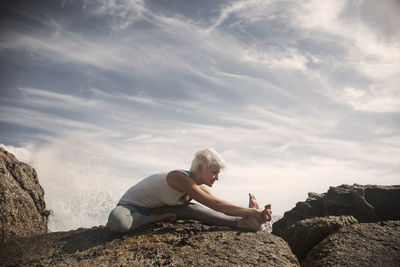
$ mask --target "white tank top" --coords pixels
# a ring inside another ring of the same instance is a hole
[[[166,206],[170,206],[181,205],[180,198],[185,194],[182,192],[180,192],[172,188],[168,185],[166,181],[166,177],[168,173],[159,173],[150,176],[142,180],[138,183],[130,188],[128,190],[122,197],[117,204],[126,204],[151,208]],[[188,175],[185,171],[180,171],[179,171]]]

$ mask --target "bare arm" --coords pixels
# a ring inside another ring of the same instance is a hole
[[[191,179],[185,175],[180,172],[172,171],[167,176],[167,183],[174,189],[185,193],[198,202],[216,211],[221,212],[227,215],[232,216],[245,217],[249,216],[253,216],[257,218],[257,219],[262,217],[262,211],[252,208],[242,207],[238,205],[233,204],[229,202],[218,198],[214,196],[207,190],[208,192],[204,190]]]
[[[213,196],[213,195],[206,185],[199,185],[199,188],[208,194]]]

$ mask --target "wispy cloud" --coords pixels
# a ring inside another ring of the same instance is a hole
[[[329,71],[348,73],[347,75],[363,75],[365,80],[373,81],[361,87],[355,88],[351,85],[346,85],[341,88],[336,84],[331,82],[330,97],[348,104],[355,109],[376,112],[399,112],[399,95],[398,87],[392,85],[397,82],[400,71],[400,38],[389,38],[367,24],[370,17],[362,17],[361,13],[367,4],[366,1],[330,1],[326,2],[314,1],[309,1],[291,9],[293,27],[305,30],[309,34],[325,36],[326,40],[334,40],[342,52],[340,57],[336,58],[329,57],[330,62],[333,58],[333,68]],[[392,2],[394,10],[388,11],[388,17],[400,7]],[[325,59],[319,55],[320,66]],[[354,12],[356,16],[351,16],[348,12]],[[381,6],[375,2],[376,8]],[[350,83],[352,79],[347,79]]]
[[[307,66],[308,60],[306,56],[292,48],[293,49],[287,49],[285,50],[273,48],[270,52],[260,52],[256,50],[250,51],[252,50],[245,51],[244,55],[244,59],[251,62],[259,63],[265,65],[265,67],[274,69],[297,70],[303,71],[307,70]]]
[[[228,25],[232,25],[236,26],[239,23],[253,23],[262,20],[268,19],[272,12],[270,11],[274,9],[270,7],[275,4],[276,1],[272,1],[254,0],[246,0],[244,1],[236,1],[231,4],[227,6],[222,8],[218,16],[215,20],[211,27],[208,28],[207,31],[211,31],[215,29],[228,20],[230,16],[235,15],[240,19],[236,20]]]
[[[106,17],[111,20],[111,25],[114,29],[119,30],[124,29],[129,26],[136,21],[141,20],[145,7],[143,0],[102,0],[98,1],[88,0],[84,0],[84,4],[83,9],[89,14],[93,16],[102,17]]]
[[[29,88],[19,88],[23,95],[25,99],[29,99],[29,105],[44,107],[42,106],[53,107],[60,107],[62,106],[67,107],[73,105],[76,109],[76,107],[87,108],[94,108],[100,104],[100,103],[94,100],[88,99],[83,99],[77,96],[58,93],[53,92],[44,90]]]

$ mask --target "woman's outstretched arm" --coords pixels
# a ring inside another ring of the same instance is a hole
[[[230,216],[245,217],[254,217],[261,223],[265,222],[267,219],[263,210],[252,208],[243,207],[218,198],[206,192],[190,178],[180,172],[172,171],[167,176],[167,183],[174,189],[189,195],[192,198],[198,202],[216,211],[221,212],[225,214]]]

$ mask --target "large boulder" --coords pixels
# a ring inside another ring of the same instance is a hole
[[[36,172],[33,168],[26,164],[17,160],[15,156],[0,147],[0,242],[7,242],[17,237],[26,237],[41,234],[47,232],[47,224],[49,212],[45,208],[44,193],[43,189],[39,183]]]
[[[376,266],[395,267],[400,266],[400,221],[386,221],[375,223],[363,223],[345,226],[333,234],[326,238],[309,252],[306,257],[302,262],[302,266],[306,267],[323,266]]]
[[[89,229],[82,229],[66,232],[55,232],[8,243],[0,252],[0,262],[12,266],[149,266],[285,266],[301,266],[286,242],[281,238],[266,232],[245,232],[219,226],[210,226],[191,220],[184,221],[180,220],[173,223],[159,223],[148,225],[127,234],[112,234],[107,227],[96,227]]]
[[[326,237],[340,229],[343,226],[359,223],[354,217],[350,216],[329,216],[327,217],[318,217],[307,219],[297,222],[289,228],[286,234],[285,239],[291,247],[293,252],[300,261],[304,258],[309,251],[316,245],[320,243]]]
[[[327,193],[322,194],[310,193],[308,199],[304,202],[298,202],[295,208],[285,213],[283,217],[273,225],[273,233],[284,238],[289,227],[298,221],[315,217],[336,216],[345,215],[354,216],[360,222],[376,222],[384,220],[400,220],[400,205],[394,205],[394,203],[400,203],[400,185],[387,186],[369,185],[343,185],[336,187],[330,187]]]

